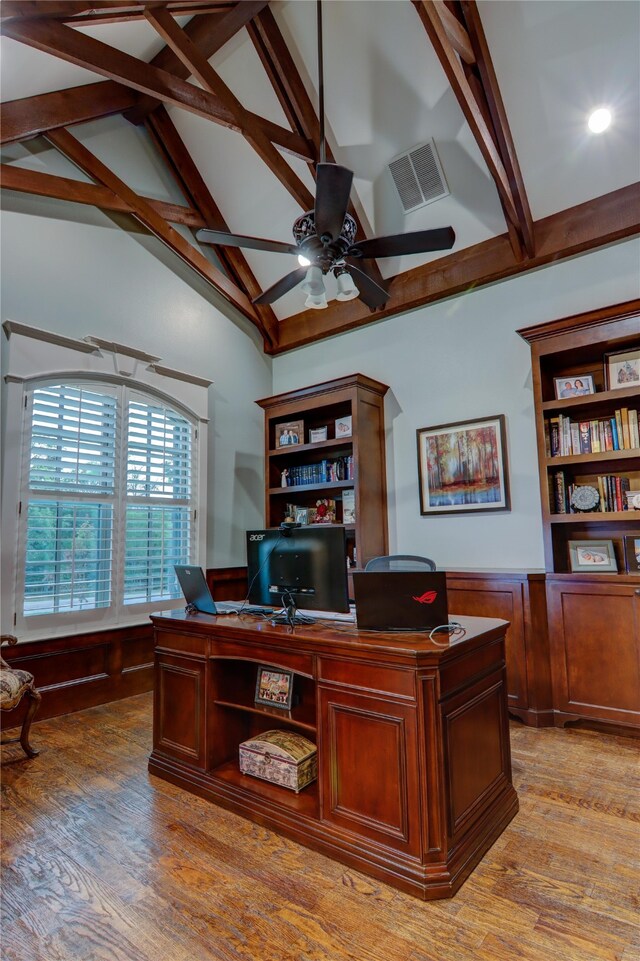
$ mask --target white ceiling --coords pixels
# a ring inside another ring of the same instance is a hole
[[[370,237],[450,225],[456,232],[455,252],[505,232],[505,222],[493,181],[412,3],[407,0],[328,0],[324,5],[325,102],[328,140],[338,162],[354,170],[354,200]],[[479,10],[503,98],[534,221],[640,180],[640,2],[623,0],[479,0]],[[172,106],[168,110],[233,232],[287,241],[300,208],[240,135]],[[104,79],[4,37],[0,40],[1,98],[6,101]],[[452,195],[405,216],[386,166],[397,153],[433,137]],[[287,127],[287,122],[245,29],[240,32],[210,61],[247,108]],[[113,163],[116,146],[131,163],[129,185],[160,199],[180,200],[169,181],[150,169],[148,185],[140,171],[142,158],[152,155],[140,142],[144,135],[119,118],[109,118],[74,130],[104,161]],[[317,106],[316,5],[310,0],[272,0],[271,7],[310,95]],[[164,46],[149,23],[140,21],[82,28],[85,32],[135,56],[149,60]],[[244,251],[260,283],[266,288],[297,265],[292,256]],[[23,146],[8,149],[3,159],[51,170],[51,154]],[[612,107],[615,122],[607,133],[593,137],[586,129],[588,111],[604,103]],[[378,261],[383,276],[390,276],[443,255],[431,254]],[[302,310],[302,294],[296,289],[273,305],[279,317]],[[304,162],[286,158],[313,192],[313,183]]]

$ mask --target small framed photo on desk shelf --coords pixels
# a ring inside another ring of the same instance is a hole
[[[277,669],[261,664],[258,668],[254,704],[291,710],[293,692],[293,672]]]

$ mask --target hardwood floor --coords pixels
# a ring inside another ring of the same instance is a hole
[[[297,961],[638,961],[640,957],[640,777],[637,741],[587,732],[512,726],[514,780],[521,810],[453,900],[423,903],[148,775],[146,765],[151,743],[151,695],[147,694],[34,724],[31,738],[42,753],[29,762],[16,744],[2,747],[2,961]]]

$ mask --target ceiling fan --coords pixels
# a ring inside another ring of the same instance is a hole
[[[374,280],[357,262],[370,258],[380,258],[450,249],[455,241],[455,233],[451,227],[433,229],[356,241],[357,224],[347,210],[354,173],[343,166],[326,162],[322,49],[322,23],[321,0],[317,0],[319,96],[320,138],[320,161],[316,166],[316,193],[314,210],[305,212],[293,223],[294,244],[257,238],[210,229],[201,229],[195,234],[198,241],[215,245],[238,247],[296,255],[303,265],[290,272],[268,289],[253,299],[254,304],[271,304],[302,282],[302,289],[308,296],[305,306],[317,309],[327,307],[325,288],[322,277],[332,271],[337,283],[337,300],[348,300],[358,297],[372,310],[382,307],[388,299],[388,291]]]

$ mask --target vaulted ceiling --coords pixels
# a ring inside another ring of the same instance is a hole
[[[268,353],[276,353],[624,239],[640,232],[640,3],[614,0],[445,0],[324,0],[323,19],[327,159],[355,171],[350,210],[358,225],[357,239],[452,225],[457,239],[450,251],[366,261],[372,278],[389,292],[384,306],[372,312],[361,300],[330,300],[327,310],[302,309],[304,299],[297,287],[271,305],[255,305],[252,299],[297,265],[290,254],[197,243],[195,233],[204,227],[290,243],[292,222],[314,206],[315,172],[320,150],[316,6],[311,0],[173,0],[140,4],[119,0],[3,0],[1,7],[3,189],[125,213],[148,229],[259,329]],[[387,166],[397,154],[433,138],[450,192],[448,196],[405,214]],[[146,194],[107,149],[100,149],[101,133],[115,143],[130,124],[162,161],[168,187]],[[586,113],[605,102],[615,113],[611,130],[597,139],[586,132]],[[51,152],[69,162],[68,171],[46,160]]]

